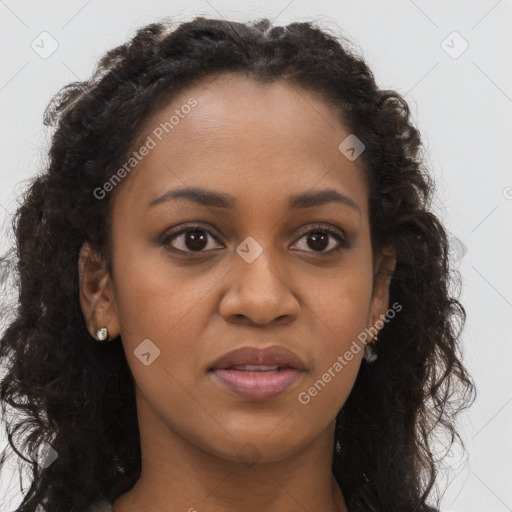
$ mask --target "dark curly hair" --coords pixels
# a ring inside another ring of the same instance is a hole
[[[79,302],[78,255],[86,240],[107,262],[107,270],[112,271],[111,219],[113,196],[99,202],[92,192],[106,182],[131,152],[145,122],[183,89],[228,72],[244,73],[262,84],[282,80],[302,90],[318,93],[340,113],[341,122],[367,146],[361,157],[369,189],[369,213],[373,255],[390,244],[396,249],[397,263],[390,285],[390,303],[399,302],[403,307],[398,320],[388,323],[379,334],[379,358],[370,365],[363,361],[350,396],[337,416],[332,470],[347,503],[358,509],[403,512],[429,510],[427,503],[438,497],[436,481],[442,462],[434,448],[440,438],[463,444],[455,428],[455,416],[475,399],[475,386],[463,363],[458,342],[467,313],[449,288],[452,281],[460,285],[460,276],[449,261],[448,234],[431,210],[434,184],[425,168],[420,134],[411,122],[408,104],[396,91],[378,89],[372,72],[347,37],[334,34],[312,21],[274,27],[268,19],[242,23],[199,17],[180,24],[165,19],[139,29],[131,40],[105,53],[89,80],[65,85],[46,107],[44,125],[54,126],[46,169],[30,181],[13,221],[15,244],[0,260],[5,269],[4,288],[20,290],[16,300],[4,301],[0,359],[6,370],[0,382],[0,399],[10,447],[32,468],[32,482],[17,512],[33,512],[42,504],[48,512],[80,512],[101,495],[112,501],[135,485],[141,472],[140,442],[133,380],[121,344],[92,343]],[[44,441],[58,453],[58,459],[44,468],[32,456]],[[17,411],[17,416],[7,422],[7,404]],[[19,449],[13,440],[22,437]]]

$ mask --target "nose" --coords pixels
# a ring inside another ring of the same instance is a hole
[[[272,265],[265,251],[250,264],[237,256],[232,270],[229,274],[230,284],[222,299],[220,305],[220,313],[227,322],[262,326],[270,324],[280,324],[284,325],[293,322],[298,316],[300,304],[292,289],[293,283],[285,282],[284,274]]]

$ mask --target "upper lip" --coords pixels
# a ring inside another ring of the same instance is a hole
[[[292,351],[282,346],[273,345],[264,349],[260,349],[248,346],[233,350],[218,358],[211,366],[209,370],[227,369],[233,366],[246,365],[258,365],[267,366],[277,365],[283,367],[289,367],[304,371],[305,366],[302,360]]]

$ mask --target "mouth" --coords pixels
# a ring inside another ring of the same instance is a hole
[[[263,372],[279,372],[286,369],[292,368],[288,366],[268,365],[235,365],[224,369],[240,371],[244,372],[247,374],[259,374]]]
[[[211,369],[209,372],[212,376],[216,384],[233,396],[247,400],[253,400],[258,401],[271,399],[287,391],[299,382],[303,375],[304,371],[299,369],[287,366],[271,365],[236,365],[228,368],[218,369]]]
[[[291,388],[301,380],[306,369],[305,365],[298,355],[283,346],[273,345],[263,349],[247,346],[233,350],[217,359],[207,371],[213,378],[214,382],[220,386],[222,390],[227,391],[230,395],[248,400],[265,400],[273,398],[283,393]]]

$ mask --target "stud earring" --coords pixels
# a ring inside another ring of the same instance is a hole
[[[364,348],[363,355],[364,360],[369,363],[370,363],[374,362],[377,358],[378,357],[377,350],[375,345],[378,340],[378,331],[377,331],[373,339],[373,343],[367,343]],[[373,326],[376,330],[375,323],[375,322],[373,322]]]
[[[98,339],[98,341],[102,342],[109,341],[109,335],[107,327],[102,327],[96,331],[96,335]]]

